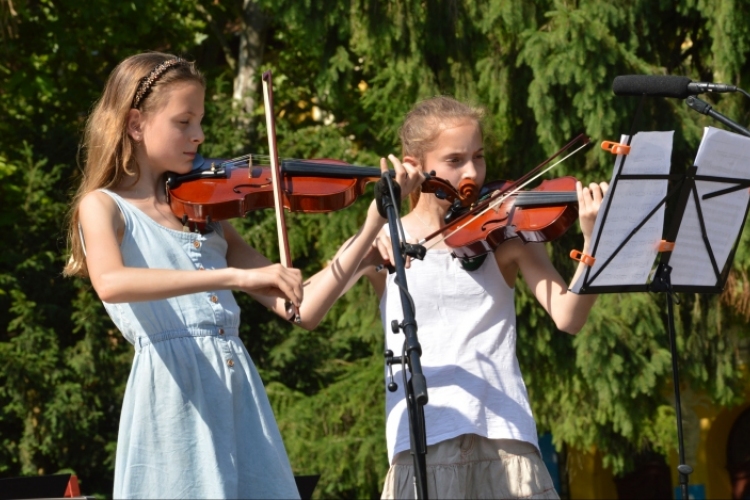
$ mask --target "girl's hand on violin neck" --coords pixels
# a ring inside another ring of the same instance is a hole
[[[408,162],[403,162],[393,154],[389,154],[388,158],[393,166],[396,175],[395,180],[399,185],[401,189],[401,196],[403,200],[413,191],[423,183],[425,178],[420,168]],[[389,169],[385,158],[381,158],[380,163],[381,171],[385,172]]]
[[[587,243],[592,233],[595,222],[603,199],[608,187],[608,182],[591,183],[585,188],[579,180],[576,185],[578,200],[579,221],[585,242]]]
[[[247,293],[278,297],[288,300],[296,306],[300,307],[303,297],[302,274],[300,270],[293,268],[287,268],[278,263],[258,268],[237,270],[236,277],[237,283],[235,288]]]

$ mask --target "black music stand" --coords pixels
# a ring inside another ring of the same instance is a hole
[[[387,216],[394,258],[393,269],[397,276],[395,281],[399,288],[404,320],[400,323],[396,320],[392,320],[391,327],[393,334],[403,330],[405,337],[402,356],[395,356],[391,350],[385,351],[386,364],[392,371],[392,364],[401,364],[410,433],[410,447],[414,465],[414,481],[415,499],[428,499],[426,463],[427,444],[424,408],[428,401],[427,383],[421,367],[421,347],[418,340],[414,306],[412,298],[408,291],[405,270],[405,254],[420,259],[424,257],[426,250],[422,245],[410,244],[405,241],[403,229],[400,222],[397,202],[400,198],[400,189],[387,171],[375,186],[375,196],[380,214]],[[391,381],[388,385],[388,391],[394,392],[399,388],[393,381],[391,370]],[[407,368],[411,376],[407,380]]]
[[[742,162],[749,177],[741,178],[733,176],[699,174],[699,165],[694,165],[684,173],[669,175],[668,168],[662,173],[641,172],[626,173],[627,155],[618,157],[613,178],[596,223],[592,248],[592,257],[597,258],[609,219],[618,219],[617,209],[611,210],[614,204],[621,208],[641,209],[642,219],[628,221],[633,227],[613,249],[605,249],[603,260],[588,267],[571,290],[578,293],[605,293],[646,291],[666,293],[669,344],[671,353],[679,454],[678,472],[683,500],[688,498],[688,477],[693,469],[685,463],[673,303],[679,303],[673,295],[677,292],[702,293],[721,293],[725,286],[732,262],[750,205],[747,189],[750,185],[750,155],[729,150],[718,156],[729,162]],[[651,200],[654,204],[644,209],[633,203],[616,203],[618,188],[638,182],[643,189],[653,189]],[[728,132],[707,128],[702,145],[711,139],[712,148],[723,148],[725,144],[741,141],[744,151],[750,151],[750,139]],[[730,202],[736,211],[733,224],[710,230],[718,213],[715,205],[721,196],[732,198]],[[646,271],[646,277],[651,271],[658,250],[661,256],[649,282],[648,277],[641,282],[632,274],[628,275],[627,265],[634,260],[651,263]],[[674,201],[674,209],[670,219],[663,222],[668,201]],[[664,236],[661,242],[653,236],[660,225]],[[631,134],[621,151],[628,151],[634,138]],[[660,188],[665,194],[660,199],[654,195]],[[651,233],[644,238],[638,238],[640,231]],[[721,165],[712,164],[711,169],[722,171]],[[709,267],[709,272],[700,272],[700,266]],[[674,281],[674,270],[680,276]],[[673,181],[673,186],[668,188],[668,181]],[[671,138],[668,151],[671,155]],[[636,144],[631,153],[636,153]],[[651,154],[659,154],[652,149]]]

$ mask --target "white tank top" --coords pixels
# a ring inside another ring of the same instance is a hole
[[[469,432],[492,439],[514,439],[529,442],[538,448],[536,427],[516,355],[516,321],[513,289],[508,287],[492,254],[478,269],[470,272],[463,269],[459,261],[447,250],[429,250],[423,261],[413,260],[406,272],[407,287],[414,301],[418,337],[422,350],[421,362],[428,389],[428,404],[424,407],[428,446]],[[396,454],[410,448],[408,416],[400,365],[393,365],[394,379],[399,386],[397,392],[386,391],[386,433],[390,461]],[[384,326],[386,345],[397,357],[403,354],[404,333],[393,334],[390,321],[404,319],[395,272],[387,277],[386,288],[380,303],[381,318]]]

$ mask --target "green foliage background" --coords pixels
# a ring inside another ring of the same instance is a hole
[[[628,131],[637,100],[612,96],[611,80],[622,73],[678,74],[702,81],[719,81],[749,87],[750,0],[535,0],[436,0],[428,3],[405,0],[256,0],[264,24],[261,69],[273,69],[280,152],[283,157],[328,157],[375,166],[379,157],[398,150],[396,132],[404,114],[417,99],[446,93],[487,107],[486,144],[490,178],[516,178],[581,131],[598,143]],[[167,50],[196,60],[209,80],[204,156],[221,156],[266,151],[261,106],[244,114],[231,102],[240,30],[250,22],[240,1],[0,0],[0,230],[5,240],[0,258],[0,476],[33,475],[72,469],[79,475],[85,493],[110,496],[119,409],[133,351],[111,324],[88,281],[61,278],[65,249],[64,221],[70,194],[78,183],[77,147],[85,119],[112,68],[124,57],[143,50]],[[669,398],[670,362],[666,336],[663,297],[645,294],[603,295],[583,332],[574,338],[558,332],[522,284],[517,299],[520,357],[540,432],[552,430],[557,446],[598,447],[616,474],[627,471],[638,451],[664,452],[674,449],[674,411]],[[384,437],[382,334],[375,295],[361,283],[338,302],[317,331],[307,332],[280,321],[245,297],[240,297],[244,322],[242,335],[268,387],[296,474],[322,473],[316,495],[341,498],[378,496],[387,465]],[[683,382],[723,406],[739,402],[746,383],[741,352],[746,354],[750,257],[745,236],[740,244],[727,291],[721,296],[683,296],[678,311],[678,343]],[[290,215],[292,256],[308,276],[320,268],[364,218],[365,201],[332,215]],[[693,157],[705,125],[718,125],[674,99],[652,99],[646,108],[641,130],[675,130],[674,170],[682,170]],[[609,178],[612,160],[594,147],[556,170],[588,182]],[[257,212],[235,222],[248,241],[274,260],[273,214]],[[750,124],[750,103],[740,95],[706,96],[722,113],[742,124]],[[564,255],[580,241],[574,230],[549,250],[564,275],[572,275],[572,263]]]

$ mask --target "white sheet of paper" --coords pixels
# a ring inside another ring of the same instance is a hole
[[[707,181],[696,181],[696,188],[709,243],[713,253],[719,273],[724,268],[732,248],[740,232],[750,198],[750,193],[747,188],[727,194],[704,200],[702,195],[734,186],[733,184]],[[711,263],[706,245],[703,239],[694,197],[687,204],[669,263],[672,268],[671,277],[672,285],[713,286],[717,284],[717,276]],[[707,126],[695,160],[698,175],[750,179],[750,138],[741,135]]]
[[[596,260],[588,275],[593,278],[603,267],[602,272],[587,284],[591,286],[638,285],[647,284],[662,236],[665,208],[663,204],[620,250],[603,269],[605,264],[628,236],[667,195],[667,180],[629,180],[619,179],[611,201],[612,190],[606,194],[602,207],[609,206],[603,231],[600,225],[605,215],[604,210],[599,211],[591,239],[599,242],[594,254]],[[630,153],[623,165],[623,155],[617,156],[610,187],[620,169],[623,174],[658,174],[665,175],[669,173],[674,131],[661,132],[640,132],[633,136]],[[570,289],[579,293],[587,273],[583,273]],[[619,142],[626,143],[628,136],[623,136]]]

